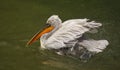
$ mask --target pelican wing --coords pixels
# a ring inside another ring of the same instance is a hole
[[[84,40],[81,42],[79,42],[79,46],[80,45],[86,48],[88,51],[96,53],[102,52],[109,44],[110,43],[106,40],[96,40],[90,39],[92,40]]]
[[[67,47],[65,43],[67,43],[81,37],[83,34],[84,33],[90,30],[82,25],[86,23],[87,23],[87,19],[73,19],[75,20],[70,20],[66,21],[63,23],[62,24],[62,25],[54,34],[49,37],[45,43],[45,47],[49,49],[58,49],[63,47]]]

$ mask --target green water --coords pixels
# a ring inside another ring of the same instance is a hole
[[[119,0],[0,0],[0,70],[119,70],[120,68],[120,30],[119,32],[120,26],[120,4]],[[102,23],[104,25],[101,28],[99,33],[94,35],[88,35],[95,39],[107,39],[110,43],[110,45],[104,51],[104,52],[98,54],[93,57],[86,63],[81,62],[79,59],[66,56],[61,56],[57,55],[51,51],[39,51],[39,41],[33,44],[29,47],[25,47],[26,43],[33,35],[34,34],[42,28],[46,21],[49,16],[54,15],[52,14],[56,14],[60,16],[62,20],[65,20],[73,18],[88,18]]]

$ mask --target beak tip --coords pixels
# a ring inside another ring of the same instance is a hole
[[[29,41],[25,46],[26,47],[28,47],[30,45]]]

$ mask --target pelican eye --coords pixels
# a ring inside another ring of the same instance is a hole
[[[51,23],[50,19],[48,22],[47,20],[47,24],[50,24]]]
[[[51,23],[55,20],[51,20],[49,22]]]

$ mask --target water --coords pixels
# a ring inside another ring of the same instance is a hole
[[[120,4],[119,0],[68,0],[49,0],[51,1],[45,0],[0,0],[0,70],[111,70],[115,69],[118,70],[120,67],[120,43],[119,45],[120,39],[120,33],[119,29],[120,23]],[[25,47],[27,41],[38,31],[42,28],[46,21],[49,16],[54,15],[52,14],[56,14],[60,16],[62,20],[65,20],[73,18],[88,18],[95,21],[103,23],[103,28],[99,29],[99,33],[94,35],[93,34],[89,35],[87,35],[95,39],[107,39],[110,43],[110,44],[107,49],[104,50],[104,52],[98,54],[93,57],[86,63],[81,62],[79,59],[67,56],[60,56],[51,51],[39,51],[39,41],[38,41],[29,47]]]

